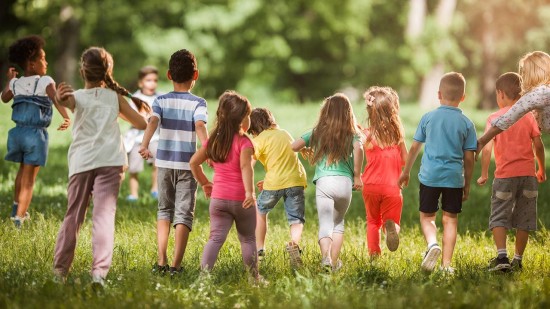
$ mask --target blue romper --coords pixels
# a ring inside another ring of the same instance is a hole
[[[47,160],[48,148],[48,133],[46,129],[50,125],[52,118],[52,102],[48,96],[41,96],[35,95],[38,82],[40,78],[36,78],[33,95],[17,95],[15,92],[15,80],[13,88],[14,94],[12,109],[12,119],[17,125],[8,132],[7,151],[5,160],[32,165],[44,166]]]

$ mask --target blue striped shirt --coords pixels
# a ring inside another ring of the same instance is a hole
[[[194,95],[189,92],[170,92],[155,99],[152,107],[153,111],[152,116],[159,118],[160,128],[157,156],[155,161],[156,167],[185,170],[190,170],[189,163],[191,156],[196,152],[196,137],[195,124],[198,120],[206,123],[208,117],[206,100]]]

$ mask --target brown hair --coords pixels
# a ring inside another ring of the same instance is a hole
[[[219,105],[216,114],[216,119],[214,127],[210,134],[210,138],[207,145],[206,154],[208,158],[215,162],[225,162],[232,146],[234,135],[240,132],[240,126],[244,118],[251,114],[251,105],[247,98],[234,91],[226,91],[219,97]]]
[[[461,73],[453,72],[449,72],[444,75],[441,79],[439,87],[439,90],[443,99],[451,101],[458,101],[464,96],[466,83],[465,79]]]
[[[158,75],[158,70],[155,66],[149,65],[141,68],[138,73],[138,79],[141,80],[146,76],[149,74],[154,74]]]
[[[519,99],[521,95],[521,76],[514,72],[508,72],[503,74],[497,79],[496,84],[496,90],[503,91],[507,98],[514,100]]]
[[[404,137],[403,127],[399,115],[399,98],[397,92],[389,87],[381,87],[375,86],[367,89],[367,90],[364,94],[368,116],[367,120],[371,135],[375,138],[382,148],[387,146],[396,145],[403,141]]]
[[[81,72],[82,76],[86,81],[93,82],[102,82],[109,88],[121,95],[131,98],[131,99],[137,107],[139,111],[143,111],[150,112],[150,108],[148,104],[137,98],[132,96],[128,90],[121,86],[113,79],[112,74],[114,65],[112,55],[103,48],[99,47],[90,47],[84,51],[81,57]]]
[[[332,96],[325,99],[321,108],[318,121],[313,130],[310,141],[310,145],[313,151],[313,155],[309,160],[312,165],[316,164],[325,157],[327,158],[327,165],[331,165],[347,158],[352,153],[354,136],[357,135],[357,127],[351,104],[348,98],[343,93],[337,93]]]
[[[522,94],[527,92],[538,86],[550,83],[550,57],[547,53],[540,51],[535,51],[525,55],[519,62],[519,73],[522,78]]]
[[[268,109],[264,108],[256,108],[251,111],[250,117],[250,127],[248,133],[253,135],[257,135],[277,124],[273,115]]]

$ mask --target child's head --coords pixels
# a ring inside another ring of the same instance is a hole
[[[268,109],[264,108],[256,108],[251,111],[250,117],[250,128],[248,129],[248,133],[256,136],[265,130],[275,127],[277,125],[274,117]]]
[[[99,47],[90,47],[84,51],[81,57],[81,65],[80,72],[83,78],[86,82],[103,84],[119,94],[125,96],[130,97],[141,112],[143,110],[150,111],[149,107],[146,103],[139,99],[131,96],[128,90],[121,86],[112,77],[114,63],[113,60],[112,55],[103,48]]]
[[[453,72],[447,73],[441,78],[439,88],[439,96],[441,101],[449,103],[457,104],[464,99],[466,81],[461,73]]]
[[[45,59],[45,53],[43,49],[45,42],[40,36],[33,35],[31,36],[25,37],[18,40],[9,47],[8,56],[9,61],[19,66],[23,70],[31,75],[45,75],[47,70],[47,63]]]
[[[327,157],[327,163],[329,165],[341,160],[345,160],[350,154],[353,147],[352,145],[354,137],[357,133],[357,128],[356,121],[350,101],[343,93],[337,93],[325,99],[322,105],[318,121],[313,130],[310,142],[315,153],[311,159],[311,164],[315,164],[325,157]]]
[[[521,94],[521,79],[520,75],[514,72],[508,72],[503,74],[497,79],[496,84],[496,92],[497,102],[500,108],[501,107],[507,106],[511,105],[520,98]]]
[[[214,128],[211,133],[207,148],[207,157],[211,159],[215,162],[224,162],[229,154],[235,134],[240,134],[245,132],[249,129],[250,123],[251,104],[246,97],[241,95],[234,91],[226,91],[220,96]]]
[[[143,91],[154,94],[156,90],[158,83],[158,68],[149,65],[141,68],[138,73],[138,87]]]
[[[382,147],[399,144],[404,139],[401,121],[399,117],[399,98],[396,91],[389,87],[381,87],[375,86],[369,88],[364,94],[368,116],[368,124],[371,133],[376,140],[380,143]]]
[[[525,55],[525,56],[520,59],[519,64],[519,73],[522,78],[522,94],[523,94],[538,86],[546,84],[550,84],[550,57],[547,53],[540,51],[535,51]]]
[[[198,76],[197,62],[195,56],[189,51],[185,49],[177,51],[173,53],[169,61],[169,71],[172,81],[176,83],[185,83],[191,81],[196,80]]]

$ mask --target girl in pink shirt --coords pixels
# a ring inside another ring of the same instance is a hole
[[[192,173],[203,189],[207,197],[211,197],[209,212],[210,216],[210,236],[204,250],[201,262],[201,269],[208,271],[212,269],[217,259],[218,254],[227,237],[230,229],[235,221],[242,252],[243,262],[256,282],[263,279],[258,273],[255,232],[256,224],[256,202],[253,179],[252,156],[254,152],[252,142],[245,134],[250,125],[251,106],[247,98],[233,91],[227,91],[219,97],[219,105],[216,114],[216,124],[205,147],[201,147],[193,156],[190,161],[190,165]],[[213,185],[204,173],[201,164],[207,160],[211,160],[214,171]]]
[[[365,169],[362,175],[363,187],[362,193],[365,204],[367,220],[367,246],[371,256],[381,255],[380,240],[380,230],[383,224],[386,234],[386,245],[391,252],[397,250],[399,243],[399,226],[403,203],[403,199],[398,181],[407,153],[404,137],[404,131],[399,116],[399,99],[397,93],[390,87],[371,87],[364,94],[368,116],[368,128],[363,131],[366,138],[364,149],[367,162]]]

